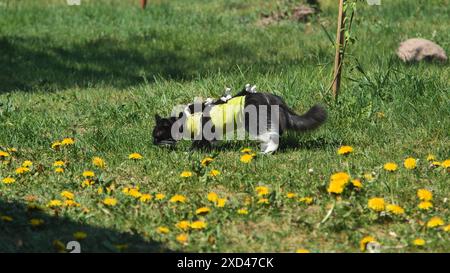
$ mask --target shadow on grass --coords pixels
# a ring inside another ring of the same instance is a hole
[[[173,41],[165,45],[151,43],[153,38],[158,37],[158,33],[151,33],[144,36],[132,37],[125,40],[121,40],[110,38],[99,38],[80,43],[70,43],[61,47],[50,39],[35,37],[3,36],[0,40],[0,93],[18,90],[25,91],[32,91],[37,89],[47,91],[54,91],[74,87],[84,88],[104,84],[119,88],[123,88],[151,81],[160,76],[166,79],[188,80],[203,74],[235,70],[238,65],[245,68],[250,66],[260,72],[273,70],[291,65],[297,65],[300,61],[296,59],[275,61],[259,60],[252,49],[247,45],[242,44],[237,41],[224,41],[215,46],[204,47],[200,49],[190,49],[181,42]],[[157,39],[169,39],[166,37],[161,37]]]
[[[57,217],[46,214],[40,210],[30,210],[23,204],[6,202],[0,199],[0,217],[7,216],[13,217],[11,222],[4,219],[0,220],[0,252],[59,252],[63,251],[70,252],[72,248],[68,250],[65,249],[67,243],[71,241],[75,241],[73,234],[80,231],[87,234],[86,238],[78,241],[81,247],[81,252],[169,252],[162,245],[156,242],[148,241],[138,235],[123,233],[114,230],[97,227],[76,222],[62,216]],[[30,224],[30,219],[41,219],[45,222],[40,226],[34,227]],[[62,243],[55,243],[55,239],[61,242]]]
[[[277,153],[291,152],[294,150],[324,150],[328,148],[336,149],[344,142],[337,139],[328,139],[324,137],[312,138],[307,135],[303,136],[299,136],[299,133],[287,133],[281,137],[279,146]],[[197,147],[182,145],[182,147],[178,144],[174,146],[155,147],[159,149],[163,149],[167,151],[188,149],[191,151],[216,152],[239,151],[243,148],[250,148],[258,152],[260,148],[259,142],[255,140],[231,140],[229,141],[220,141],[214,145],[208,146]],[[192,141],[184,141],[185,144],[187,142],[192,144]]]
[[[341,145],[342,141],[335,140],[331,139],[331,140],[324,137],[320,137],[312,139],[313,138],[306,139],[306,135],[301,137],[294,133],[290,133],[282,137],[278,151],[281,152],[285,152],[291,150],[299,149],[312,150],[323,150],[329,147],[336,148]]]
[[[178,79],[188,76],[189,67],[185,58],[181,55],[169,50],[160,50],[153,48],[151,53],[145,55],[131,46],[129,47],[118,41],[104,38],[90,41],[82,44],[75,44],[64,47],[53,46],[50,42],[40,38],[2,37],[0,41],[1,54],[0,61],[3,65],[0,69],[1,93],[15,90],[30,91],[37,88],[52,91],[73,87],[88,87],[103,83],[111,84],[119,88],[144,82],[144,77],[151,77],[155,75],[161,75],[165,77]]]

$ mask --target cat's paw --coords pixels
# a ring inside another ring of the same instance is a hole
[[[232,98],[231,91],[232,89],[227,87],[225,90],[225,92],[220,99],[221,101],[226,102]]]
[[[256,85],[253,85],[253,86],[248,83],[248,84],[245,85],[245,88],[246,92],[252,93],[256,93],[257,92],[256,87]]]

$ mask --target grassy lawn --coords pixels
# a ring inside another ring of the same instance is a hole
[[[292,252],[302,248],[314,252],[359,252],[361,238],[372,236],[381,244],[382,252],[450,252],[450,233],[443,228],[450,224],[450,174],[445,167],[431,167],[427,158],[431,153],[439,163],[450,158],[450,70],[448,64],[424,63],[406,66],[395,57],[395,49],[402,40],[413,37],[431,39],[450,51],[450,4],[448,0],[418,1],[405,0],[383,1],[381,7],[359,3],[353,31],[358,40],[348,48],[341,95],[335,103],[329,89],[335,51],[323,28],[334,36],[337,13],[336,1],[321,1],[321,13],[306,23],[286,21],[264,27],[258,24],[261,14],[276,9],[276,1],[207,0],[153,0],[145,11],[141,10],[137,1],[87,0],[77,7],[67,6],[63,0],[17,1],[0,0],[0,149],[9,154],[1,157],[0,178],[14,177],[14,183],[0,183],[0,251],[61,251],[75,236],[84,251]],[[272,156],[257,156],[248,164],[240,162],[241,148],[259,149],[255,142],[228,142],[215,152],[191,151],[189,142],[181,142],[172,150],[154,147],[151,137],[155,114],[169,115],[174,105],[191,102],[194,97],[219,97],[227,85],[237,90],[249,82],[256,84],[258,89],[280,95],[300,114],[317,102],[328,108],[328,122],[313,133],[283,136],[281,149]],[[342,194],[329,194],[330,175],[343,171],[362,182],[362,189],[347,186]],[[367,203],[373,197],[383,198],[386,204],[397,204],[405,210],[403,214],[373,211]],[[418,189],[432,191],[432,209],[419,209]],[[75,144],[52,148],[52,144],[65,138],[74,138]],[[355,151],[346,156],[336,154],[341,145],[351,145]],[[417,159],[416,169],[405,169],[404,160],[409,157]],[[441,217],[444,225],[435,227],[426,226],[432,217]],[[15,172],[27,159],[33,163],[23,175]],[[207,199],[211,191],[226,200],[225,205]],[[382,169],[386,162],[395,162],[399,168],[392,173]],[[107,165],[102,168],[93,165],[92,157],[101,157]],[[56,173],[53,163],[64,160],[63,173]],[[83,183],[88,169],[96,173],[89,183]],[[195,223],[184,230],[176,224],[183,220]],[[185,202],[170,202],[174,194],[186,197]],[[207,166],[201,166],[200,161],[209,156],[215,159]],[[127,159],[130,153],[139,153],[144,158],[137,160]],[[64,202],[72,196],[61,196],[62,191],[74,193],[73,202]],[[412,241],[423,237],[425,245],[416,247]],[[209,207],[210,213],[195,214],[200,207]],[[191,177],[179,177],[183,171],[193,172]],[[217,170],[221,173],[213,178],[210,170]],[[104,203],[111,197],[118,203]],[[313,202],[307,202],[301,197],[311,197]]]

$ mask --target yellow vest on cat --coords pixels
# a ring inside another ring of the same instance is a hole
[[[240,96],[230,99],[226,103],[212,106],[210,110],[209,115],[214,126],[216,132],[226,132],[231,130],[229,129],[237,129],[238,125],[244,125],[244,118],[245,96]],[[203,113],[199,112],[187,116],[186,121],[186,128],[191,134],[196,135],[200,135],[202,128],[202,122],[201,124]]]

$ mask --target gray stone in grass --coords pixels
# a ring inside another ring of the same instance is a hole
[[[410,62],[426,60],[436,60],[444,62],[448,60],[444,49],[435,43],[431,41],[425,39],[419,38],[413,38],[402,42],[396,52],[400,59],[405,62]]]

